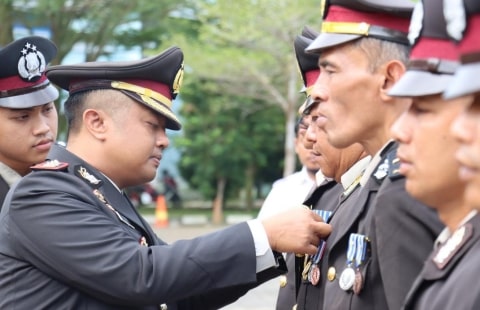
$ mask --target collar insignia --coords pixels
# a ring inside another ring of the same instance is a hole
[[[388,158],[385,158],[385,159],[377,168],[374,174],[373,175],[377,180],[381,180],[387,176],[389,169],[389,162]]]
[[[75,173],[76,175],[82,178],[86,181],[92,186],[98,188],[102,183],[103,182],[94,175],[87,170],[88,169],[82,166],[78,166],[77,168],[76,166]]]
[[[433,261],[439,269],[443,269],[468,240],[472,237],[473,233],[473,228],[471,224],[467,223],[456,230],[448,240],[442,245],[438,248],[437,252],[433,258]]]

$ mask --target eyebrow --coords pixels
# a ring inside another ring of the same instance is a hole
[[[336,67],[333,63],[327,60],[325,60],[319,59],[318,64],[318,65],[320,68],[323,67],[331,66],[332,67]]]

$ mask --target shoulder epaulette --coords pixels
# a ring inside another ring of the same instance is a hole
[[[57,160],[47,160],[43,162],[30,167],[32,171],[52,170],[55,171],[65,171],[69,164],[65,162],[61,162]]]

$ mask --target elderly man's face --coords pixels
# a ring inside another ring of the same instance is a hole
[[[320,116],[319,117],[320,104],[315,104],[310,111],[310,124],[307,130],[305,141],[307,145],[312,147],[314,154],[318,156],[318,161],[320,165],[320,169],[325,177],[333,178],[338,182],[340,181],[340,177],[359,159],[363,151],[363,147],[356,143],[342,149],[334,147],[329,141],[325,132],[318,124]]]

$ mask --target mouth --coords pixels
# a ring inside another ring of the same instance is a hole
[[[403,175],[407,175],[408,173],[412,168],[412,162],[408,160],[408,158],[404,155],[400,154],[402,153],[397,152],[397,157],[400,163],[399,169],[399,173]]]
[[[153,155],[149,158],[153,161],[156,166],[157,167],[158,167],[162,158],[162,155],[160,154],[157,155],[157,154]]]
[[[478,173],[478,167],[474,167],[476,166],[469,160],[466,152],[461,149],[463,148],[459,148],[455,156],[456,159],[459,164],[460,168],[459,169],[459,178],[464,181],[468,181],[474,178]]]
[[[37,142],[37,143],[33,145],[33,148],[35,148],[42,151],[45,150],[49,150],[53,143],[54,142],[53,139],[43,139]]]

